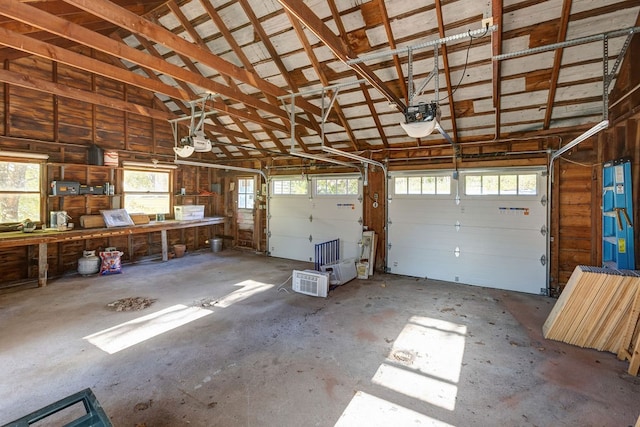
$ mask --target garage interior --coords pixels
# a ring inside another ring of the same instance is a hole
[[[268,1],[0,0],[0,261],[0,375],[0,421],[3,425],[83,390],[91,390],[111,425],[496,425],[640,425],[640,281],[637,274],[637,196],[640,185],[640,5],[636,0],[456,1]],[[75,405],[39,425],[62,425],[83,409]],[[311,280],[313,292],[300,287]]]

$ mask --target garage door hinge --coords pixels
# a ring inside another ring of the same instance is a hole
[[[309,221],[312,222],[313,220],[313,215],[310,215],[309,217]]]
[[[361,226],[363,224],[363,220],[361,216],[358,220],[358,222]]]
[[[545,236],[546,235],[548,230],[547,229],[546,225],[544,225],[542,226],[540,231],[543,236]]]
[[[309,240],[311,243],[313,240],[313,238],[311,234],[310,233]]]
[[[388,250],[391,250],[392,246],[392,244],[390,243],[386,246],[388,246]]]
[[[358,200],[361,204],[363,200],[363,199],[362,195],[360,195],[358,196]]]
[[[540,261],[543,266],[546,265],[546,255],[543,254],[540,259]]]
[[[540,201],[540,202],[542,206],[546,206],[547,202],[547,196],[545,195],[543,195]]]
[[[271,235],[271,231],[270,230],[267,234],[267,235],[270,239]]]
[[[391,219],[388,219],[387,224],[390,224],[388,225],[392,224],[392,223]]]

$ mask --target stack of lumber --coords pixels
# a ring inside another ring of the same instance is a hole
[[[543,334],[545,338],[564,342],[574,345],[616,353],[621,360],[627,359],[630,363],[629,373],[637,376],[640,365],[640,278],[639,272],[586,266],[577,266],[543,326]]]

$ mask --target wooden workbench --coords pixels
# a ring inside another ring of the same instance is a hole
[[[50,230],[44,231],[40,229],[30,233],[24,233],[19,231],[0,233],[0,249],[22,246],[38,245],[38,286],[46,286],[47,280],[47,244],[52,243],[57,243],[116,236],[125,236],[144,233],[161,232],[162,256],[163,261],[168,261],[168,250],[167,231],[172,230],[221,224],[225,223],[225,217],[207,217],[199,220],[177,220],[155,221],[146,224],[123,227],[102,228],[82,229],[82,228],[65,231]]]

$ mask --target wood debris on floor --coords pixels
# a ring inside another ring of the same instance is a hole
[[[130,297],[117,300],[107,304],[107,307],[114,310],[119,312],[124,311],[136,311],[144,309],[152,305],[156,300],[154,299],[139,297]]]
[[[577,266],[571,276],[567,284],[543,326],[543,334],[545,338],[564,342],[582,347],[592,348],[617,354],[620,360],[629,360],[629,374],[636,376],[640,368],[640,275],[634,271],[584,266]]]

